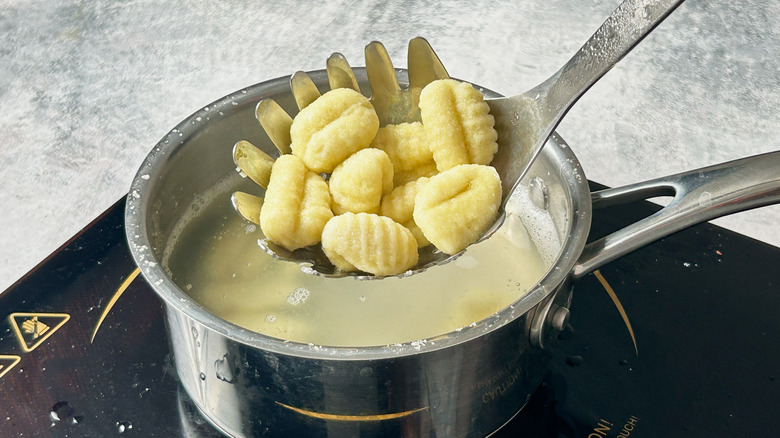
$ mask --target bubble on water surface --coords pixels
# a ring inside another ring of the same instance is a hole
[[[301,287],[295,289],[286,299],[287,303],[294,305],[298,305],[302,304],[307,300],[310,295],[310,291],[305,288]]]

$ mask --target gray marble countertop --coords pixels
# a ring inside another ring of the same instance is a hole
[[[1,0],[0,5],[0,140],[0,292],[6,288],[126,193],[135,171],[155,143],[186,116],[220,97],[254,83],[304,70],[321,69],[331,51],[343,52],[352,65],[363,65],[362,48],[371,40],[383,41],[397,67],[405,67],[406,43],[417,35],[428,39],[451,74],[505,94],[515,94],[536,85],[560,67],[618,5],[618,0],[412,1],[208,1],[174,2],[162,0]],[[688,0],[576,104],[558,130],[582,161],[587,177],[613,187],[777,149],[780,138],[780,59],[780,3],[775,0],[718,1]],[[716,220],[717,224],[780,247],[780,207],[772,206]]]

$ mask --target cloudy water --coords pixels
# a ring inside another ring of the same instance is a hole
[[[459,258],[452,262],[409,277],[362,281],[352,278],[326,278],[304,273],[297,264],[275,260],[257,246],[257,240],[263,237],[261,231],[238,216],[230,205],[229,194],[216,197],[183,227],[180,235],[174,240],[163,266],[182,290],[216,315],[242,327],[285,340],[331,346],[369,346],[408,342],[444,334],[478,321],[508,306],[528,291],[547,272],[550,257],[541,257],[520,218],[511,213],[501,230],[488,240],[472,246]],[[532,229],[540,228],[538,214]],[[533,208],[530,202],[520,202],[526,207]]]

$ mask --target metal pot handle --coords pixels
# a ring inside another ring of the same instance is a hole
[[[737,212],[780,202],[780,150],[729,162],[617,188],[601,190],[591,194],[593,208],[607,207],[659,196],[673,196],[671,202],[658,212],[596,241],[586,245],[572,271],[574,278],[579,278],[607,263],[657,240],[695,224]]]

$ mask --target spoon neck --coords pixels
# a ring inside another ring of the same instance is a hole
[[[565,65],[547,80],[527,93],[539,101],[539,107],[543,109],[541,116],[543,125],[552,124],[554,128],[566,112],[578,99],[583,94],[627,54],[677,7],[685,0],[625,0],[617,8]]]

